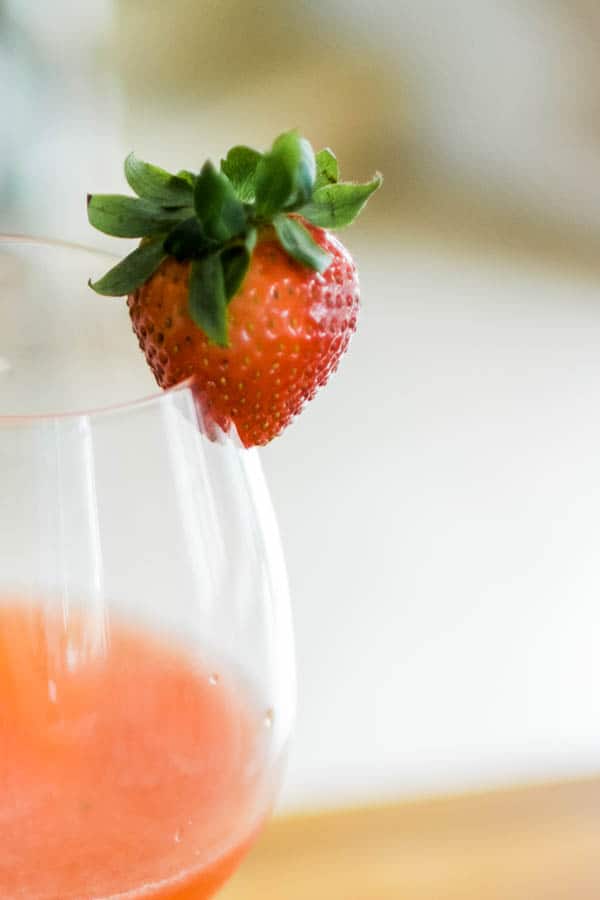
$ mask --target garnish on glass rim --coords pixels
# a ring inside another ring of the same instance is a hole
[[[350,225],[383,181],[379,174],[364,185],[340,181],[338,161],[329,148],[315,154],[309,142],[294,131],[280,135],[266,154],[244,146],[232,147],[217,170],[209,160],[197,175],[185,170],[173,175],[130,154],[125,161],[125,177],[137,196],[88,195],[88,219],[94,227],[115,237],[142,238],[140,245],[91,287],[98,293],[113,296],[127,295],[133,328],[159,385],[165,388],[192,377],[206,414],[226,431],[233,422],[244,445],[264,444],[281,432],[337,366],[356,326],[359,301],[358,276],[351,255],[329,231]]]

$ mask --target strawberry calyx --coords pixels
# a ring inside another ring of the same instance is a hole
[[[89,194],[87,210],[90,224],[102,232],[116,237],[143,238],[139,246],[96,282],[89,283],[96,292],[110,296],[129,295],[149,279],[167,257],[191,262],[189,285],[189,315],[215,345],[228,346],[227,307],[244,281],[257,240],[266,229],[272,230],[287,254],[299,263],[323,274],[331,263],[331,256],[315,240],[302,221],[327,229],[338,229],[351,224],[383,181],[380,173],[365,184],[341,182],[338,161],[328,147],[315,154],[309,142],[293,130],[280,135],[266,154],[244,146],[232,147],[218,169],[208,160],[197,174],[185,170],[174,174],[129,155],[125,161],[125,178],[137,196]]]

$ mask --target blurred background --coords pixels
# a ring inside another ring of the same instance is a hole
[[[599,633],[600,376],[600,7],[591,0],[369,0],[89,0],[85,1],[0,0],[0,229],[119,249],[86,225],[85,193],[124,191],[121,163],[128,150],[171,169],[197,168],[208,155],[217,160],[235,142],[267,147],[278,132],[296,126],[317,146],[333,146],[347,178],[364,179],[380,168],[387,182],[345,240],[356,256],[362,279],[363,314],[353,348],[333,382],[285,435],[261,452],[287,551],[297,636],[299,673],[299,726],[281,807],[287,811],[598,772],[600,757],[600,722],[594,697],[600,676]]]

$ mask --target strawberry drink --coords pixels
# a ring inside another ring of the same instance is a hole
[[[94,653],[87,652],[81,621],[64,626],[59,616],[48,617],[38,607],[6,602],[0,606],[0,821],[2,825],[2,850],[0,854],[0,897],[45,900],[125,897],[170,900],[201,900],[211,895],[239,861],[257,829],[265,809],[264,756],[266,749],[266,725],[247,689],[222,666],[205,665],[138,632],[112,624],[110,646]]]

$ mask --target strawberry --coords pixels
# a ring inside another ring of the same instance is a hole
[[[93,195],[88,198],[89,223],[114,236],[143,238],[139,246],[91,287],[101,294],[127,296],[133,328],[159,385],[166,388],[190,378],[207,419],[227,431],[233,423],[244,446],[265,444],[282,431],[335,370],[355,328],[359,303],[358,276],[350,254],[328,230],[350,224],[382,181],[380,175],[363,185],[340,182],[337,160],[328,148],[315,155],[309,143],[293,131],[279,136],[267,154],[245,147],[232,148],[218,170],[208,161],[197,176],[186,171],[173,175],[129,155],[124,166],[128,183],[139,196]]]

